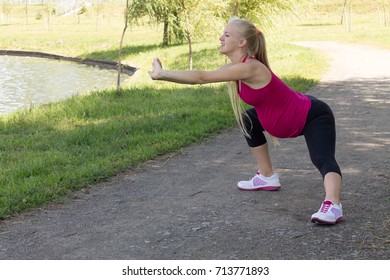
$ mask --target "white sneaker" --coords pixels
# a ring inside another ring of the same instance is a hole
[[[251,180],[247,181],[242,181],[238,182],[237,186],[240,190],[251,191],[263,190],[268,191],[275,191],[280,189],[281,185],[279,181],[279,176],[276,174],[274,174],[270,177],[266,177],[262,175],[257,172],[256,174]]]
[[[343,215],[342,209],[342,205],[340,204],[336,204],[331,201],[327,200],[322,203],[321,207],[318,212],[314,213],[311,217],[311,222],[316,223],[333,225],[344,220]]]

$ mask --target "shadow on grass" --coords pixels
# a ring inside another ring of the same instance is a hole
[[[122,49],[122,54],[123,56],[130,55],[135,55],[140,53],[145,52],[151,51],[162,47],[160,45],[151,44],[149,45],[124,46]],[[111,49],[86,53],[83,54],[82,57],[93,58],[102,59],[117,60],[118,58],[119,48],[114,48],[116,49]]]

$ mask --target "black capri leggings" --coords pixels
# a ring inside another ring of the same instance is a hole
[[[326,103],[311,96],[308,97],[311,99],[312,104],[307,116],[306,123],[301,134],[305,137],[311,160],[323,177],[330,172],[338,173],[341,177],[341,171],[335,157],[335,147],[336,139],[335,120],[331,109]],[[244,116],[244,123],[251,138],[246,137],[247,142],[250,147],[259,147],[267,142],[266,138],[264,134],[264,130],[257,116],[257,114],[254,108],[253,108],[246,111],[248,117]]]

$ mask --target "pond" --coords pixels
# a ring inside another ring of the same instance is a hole
[[[116,86],[117,74],[116,70],[103,69],[83,64],[66,61],[53,60],[45,58],[14,56],[6,56],[0,55],[0,114],[5,114],[13,112],[23,108],[28,108],[34,105],[41,104],[45,104],[67,98],[74,95],[87,93],[94,90],[101,90],[107,88],[112,88]],[[121,79],[124,80],[130,76],[126,74],[122,74]]]

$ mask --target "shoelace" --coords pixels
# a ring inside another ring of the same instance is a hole
[[[323,202],[322,207],[320,211],[323,213],[327,213],[331,205],[330,203],[324,203]]]

